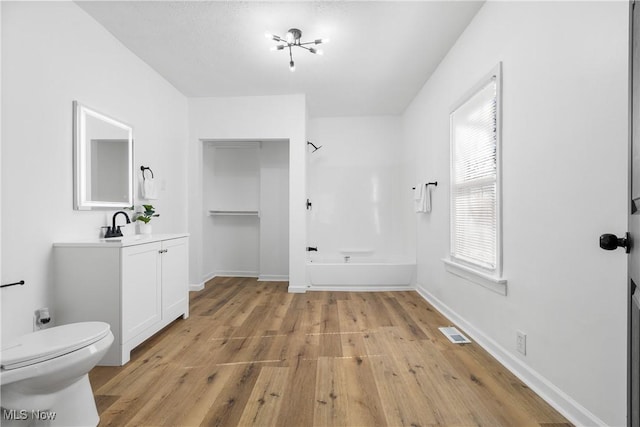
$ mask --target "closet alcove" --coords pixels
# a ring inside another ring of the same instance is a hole
[[[203,267],[211,276],[258,277],[261,281],[288,281],[289,260],[289,140],[237,141],[204,141],[203,152],[203,205],[205,210],[203,221]]]

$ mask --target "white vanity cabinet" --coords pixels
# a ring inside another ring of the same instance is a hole
[[[93,241],[54,244],[54,267],[55,274],[53,315],[57,325],[83,321],[104,321],[109,323],[115,338],[114,343],[99,365],[123,365],[129,361],[131,350],[164,327],[179,317],[188,318],[188,234],[167,234],[161,235],[127,237],[120,239],[101,239]]]

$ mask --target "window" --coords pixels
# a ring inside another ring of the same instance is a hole
[[[450,256],[452,261],[489,276],[497,278],[501,275],[500,160],[500,63],[496,68],[463,98],[450,115],[451,137],[451,202]]]

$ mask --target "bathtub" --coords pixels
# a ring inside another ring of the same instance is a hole
[[[390,260],[350,257],[347,263],[344,258],[330,259],[313,259],[307,261],[307,271],[312,289],[321,290],[405,290],[414,288],[416,266],[415,262],[400,260]]]

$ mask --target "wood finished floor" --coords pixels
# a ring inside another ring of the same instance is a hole
[[[453,345],[436,328],[451,324],[415,292],[312,292],[304,294],[287,294],[287,283],[240,278],[216,278],[208,283],[203,291],[190,294],[190,318],[178,320],[133,351],[131,361],[123,367],[95,367],[90,374],[102,426],[143,425],[148,426],[385,426],[570,426],[566,420],[476,344]]]

